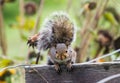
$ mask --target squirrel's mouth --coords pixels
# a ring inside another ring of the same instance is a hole
[[[69,57],[65,57],[67,58],[62,58],[58,59],[60,58],[55,58],[55,62],[62,63],[64,63],[72,59]]]
[[[62,54],[60,55],[56,55],[56,59],[60,60],[64,60],[68,57],[66,55]]]

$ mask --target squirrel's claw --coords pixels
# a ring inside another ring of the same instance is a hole
[[[71,68],[67,68],[67,72],[72,72],[73,70],[73,65]]]
[[[33,50],[34,48],[35,47],[37,46],[37,41],[32,42],[32,40],[28,40],[27,43],[27,44],[30,48],[32,45]]]
[[[55,69],[58,74],[59,74],[63,71],[62,70],[58,64],[55,64]]]
[[[57,70],[56,70],[59,75],[62,71],[62,69],[60,68]]]
[[[67,72],[69,72],[73,71],[73,67],[71,63],[70,63],[68,64],[67,65]]]
[[[37,46],[37,43],[38,39],[37,41],[39,34],[36,34],[30,37],[29,38],[27,42],[27,43],[29,46],[30,48],[32,46],[33,49],[35,49],[33,48]]]
[[[32,41],[30,40],[28,40],[27,43],[27,45]]]

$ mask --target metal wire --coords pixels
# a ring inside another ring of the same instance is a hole
[[[110,53],[106,54],[94,59],[87,62],[84,63],[90,63],[98,60],[106,57],[111,56],[116,53],[120,52],[120,49],[119,49],[117,50],[116,50]]]
[[[111,76],[110,76],[103,79],[97,82],[98,83],[105,83],[113,79],[120,77],[120,74],[116,74]]]

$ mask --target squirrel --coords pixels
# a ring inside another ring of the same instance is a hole
[[[45,50],[49,49],[49,54],[48,52],[49,57],[50,57],[48,61],[48,65],[54,64],[55,66],[56,71],[59,72],[60,72],[60,68],[59,66],[62,62],[62,64],[66,64],[69,71],[70,70],[72,69],[71,63],[75,62],[75,60],[76,54],[74,50],[72,49],[71,44],[74,38],[75,32],[75,26],[73,22],[72,22],[70,18],[67,14],[62,12],[57,12],[59,13],[55,13],[50,16],[50,18],[48,18],[45,22],[43,26],[43,29],[37,34],[36,34],[29,38],[28,42],[27,43],[34,48],[35,47],[39,50],[37,51]],[[36,62],[37,65],[39,58],[39,57],[38,55]]]
[[[53,46],[49,49],[48,56],[49,54],[48,61],[48,65],[50,65],[54,64],[55,66],[55,70],[59,73],[62,71],[60,67],[60,65],[64,64],[65,66],[66,64],[67,70],[67,71],[71,71],[73,69],[72,64],[75,63],[76,57],[76,53],[72,48],[71,46],[67,46],[63,43],[60,43],[55,46]]]

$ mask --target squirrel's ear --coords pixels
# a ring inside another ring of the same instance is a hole
[[[66,42],[66,43],[67,48],[70,44],[70,42]]]

